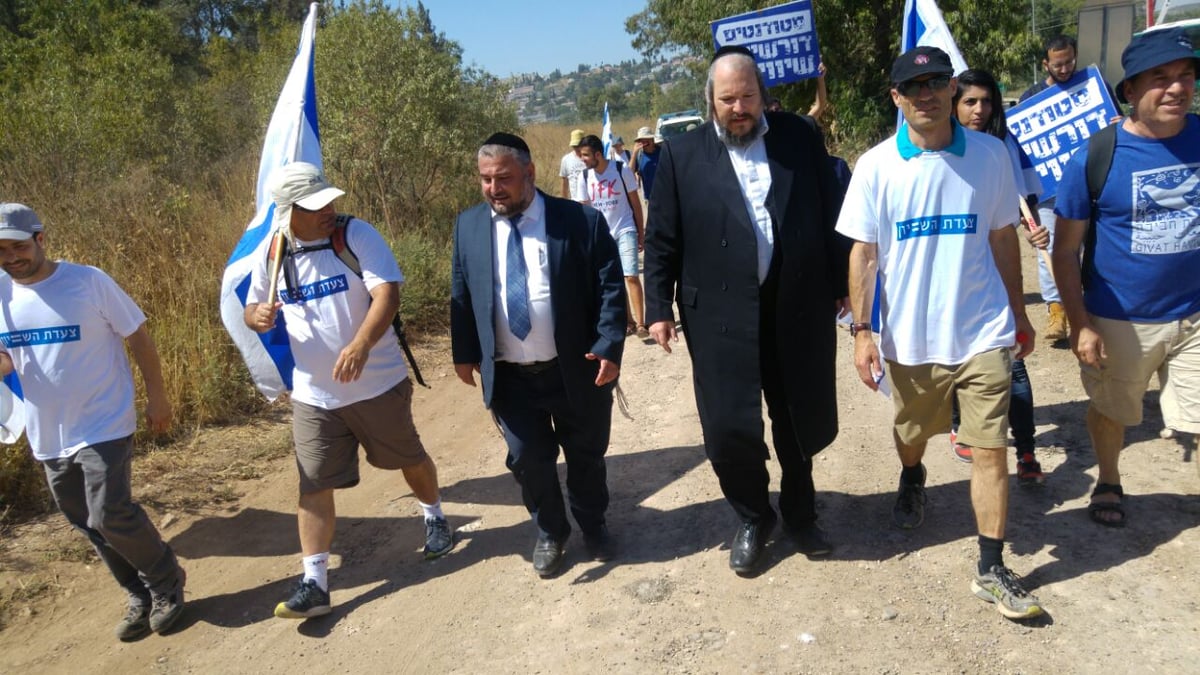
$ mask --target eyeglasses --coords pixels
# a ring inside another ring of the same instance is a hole
[[[1047,62],[1048,69],[1056,71],[1060,71],[1074,69],[1076,63],[1076,59],[1071,59],[1071,60],[1059,62]]]
[[[909,80],[901,83],[896,86],[897,91],[904,96],[910,98],[918,94],[923,87],[927,87],[930,92],[937,92],[946,89],[949,85],[951,78],[950,76],[937,76],[924,80]]]

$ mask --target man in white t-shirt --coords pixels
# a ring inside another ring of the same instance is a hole
[[[650,337],[645,323],[643,291],[639,275],[638,252],[642,249],[644,240],[644,222],[640,200],[636,197],[637,177],[625,162],[610,161],[604,157],[602,140],[597,136],[589,135],[583,138],[580,147],[580,156],[586,168],[582,180],[586,203],[601,212],[608,224],[610,233],[618,247],[630,308],[628,332],[636,332],[638,337],[644,339]]]
[[[0,278],[0,377],[16,372],[23,392],[27,438],[35,459],[42,464],[52,496],[69,523],[89,538],[101,560],[129,596],[127,613],[117,625],[116,636],[123,641],[136,640],[152,632],[168,632],[183,611],[185,573],[141,506],[131,499],[132,436],[136,429],[133,377],[124,348],[127,343],[142,375],[147,395],[146,419],[151,432],[167,432],[173,415],[163,381],[159,358],[141,310],[109,276],[97,268],[46,259],[43,225],[29,206],[0,203],[0,263],[7,275]]]
[[[957,123],[951,101],[956,85],[949,55],[935,47],[918,47],[898,57],[893,65],[891,97],[906,119],[895,135],[860,156],[836,228],[855,242],[851,252],[849,281],[856,369],[863,382],[874,391],[883,377],[885,359],[895,406],[893,434],[902,465],[899,492],[892,516],[899,528],[912,529],[923,523],[926,472],[922,460],[928,438],[949,431],[952,394],[957,394],[962,415],[957,441],[973,448],[971,499],[979,534],[980,561],[971,588],[977,596],[992,603],[1007,618],[1029,618],[1043,613],[1038,600],[1027,592],[1002,561],[1009,485],[1006,454],[1013,346],[1018,346],[1017,359],[1032,351],[1034,332],[1025,313],[1020,274],[1019,243],[1013,224],[1018,221],[1018,195],[1006,149],[997,138],[965,129]],[[877,349],[870,329],[877,269],[880,282],[881,343]]]
[[[582,180],[583,173],[586,168],[580,157],[580,144],[585,135],[583,129],[576,129],[571,132],[569,145],[572,149],[562,157],[560,164],[561,189],[560,193],[562,198],[582,202],[586,201]]]
[[[385,240],[371,225],[359,219],[340,220],[331,202],[345,193],[327,183],[317,166],[298,161],[276,170],[268,180],[277,223],[289,223],[288,241],[281,259],[277,297],[271,298],[267,255],[252,272],[245,313],[245,323],[260,334],[271,330],[282,313],[295,363],[293,374],[293,429],[299,478],[298,523],[305,573],[291,597],[274,608],[280,618],[307,618],[330,613],[327,568],[335,526],[334,490],[358,484],[358,448],[361,443],[368,463],[383,470],[400,470],[425,514],[425,559],[437,558],[453,549],[453,534],[441,509],[436,467],[422,445],[411,415],[412,386],[392,323],[399,306],[399,287],[404,279]],[[338,245],[353,253],[362,270],[352,270],[338,253]]]

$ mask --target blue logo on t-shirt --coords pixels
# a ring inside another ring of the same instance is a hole
[[[946,215],[928,216],[901,221],[896,224],[896,237],[899,242],[909,238],[946,235],[959,235],[974,234],[977,229],[977,214],[952,214]]]
[[[61,326],[29,329],[0,334],[0,340],[6,348],[10,348],[80,341],[80,325]]]
[[[1130,249],[1132,253],[1158,255],[1188,252],[1200,248],[1200,185],[1200,164],[1181,164],[1151,170],[1134,172],[1132,176],[1134,200],[1131,224],[1132,236]]]
[[[288,304],[297,304],[348,291],[346,276],[343,274],[299,287],[295,289],[279,289],[279,301]]]

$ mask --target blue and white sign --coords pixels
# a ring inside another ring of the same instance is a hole
[[[1018,139],[1039,175],[1043,190],[1041,197],[1043,201],[1054,197],[1065,166],[1073,153],[1093,134],[1108,125],[1111,119],[1119,114],[1097,67],[1093,65],[1077,74],[1064,85],[1052,86],[1006,112],[1009,129]]]
[[[727,46],[744,46],[752,52],[768,87],[819,76],[817,65],[821,62],[811,0],[799,0],[763,10],[749,12],[711,22],[715,49]]]

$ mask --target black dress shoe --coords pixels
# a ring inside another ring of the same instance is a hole
[[[833,551],[833,546],[824,532],[816,523],[812,523],[796,528],[788,528],[788,533],[799,552],[809,557],[820,557],[829,555]]]
[[[589,557],[593,560],[601,562],[607,562],[611,560],[615,557],[616,551],[615,543],[606,525],[602,526],[598,531],[591,533],[585,532],[583,535],[585,547]]]
[[[768,519],[764,519],[756,523],[744,523],[738,530],[732,542],[729,563],[731,568],[738,574],[747,574],[753,572],[760,561],[767,542],[776,522],[774,514]]]
[[[542,577],[549,577],[556,573],[561,565],[564,557],[564,543],[545,536],[539,536],[532,554],[532,561],[535,572]]]

